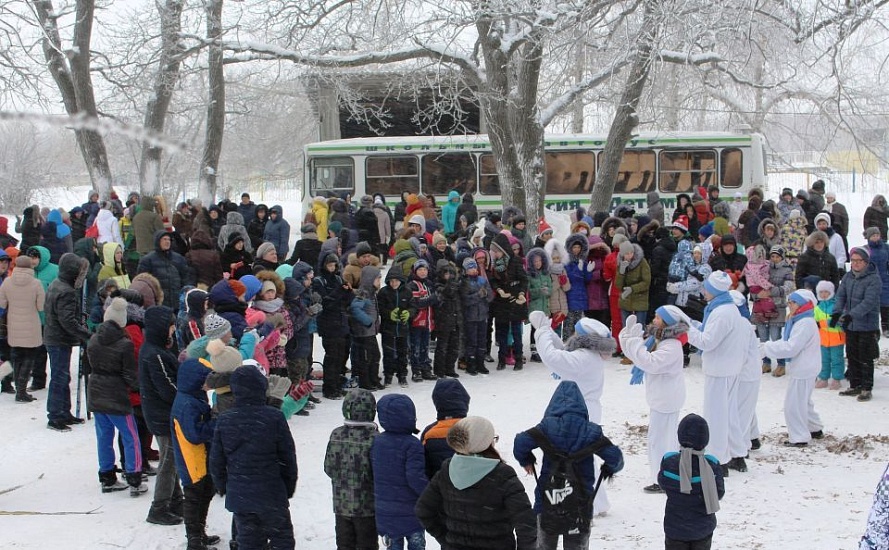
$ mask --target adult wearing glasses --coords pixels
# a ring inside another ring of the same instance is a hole
[[[847,377],[850,387],[839,393],[843,396],[857,396],[858,401],[869,401],[872,396],[874,369],[874,360],[879,356],[880,298],[882,284],[876,268],[870,260],[869,251],[862,246],[851,250],[851,271],[845,275],[837,291],[834,311],[829,323],[830,327],[842,326],[846,332]]]

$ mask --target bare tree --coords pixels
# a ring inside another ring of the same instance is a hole
[[[211,44],[208,51],[208,76],[209,94],[207,108],[206,134],[203,154],[200,167],[200,195],[207,203],[215,197],[217,180],[219,173],[219,160],[222,148],[225,119],[225,78],[223,64],[223,49],[219,41],[222,35],[222,22],[223,0],[205,0],[207,35],[207,39]]]

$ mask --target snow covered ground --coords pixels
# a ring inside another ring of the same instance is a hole
[[[725,491],[713,548],[728,549],[854,549],[865,525],[875,487],[889,457],[889,366],[877,367],[873,401],[862,404],[827,390],[815,390],[815,405],[824,422],[826,437],[804,449],[787,449],[779,445],[786,435],[781,404],[788,379],[763,376],[758,412],[764,448],[750,453],[748,474],[731,473]],[[66,434],[46,430],[46,391],[39,391],[33,404],[19,405],[8,394],[0,397],[0,532],[4,548],[41,549],[139,548],[146,550],[184,547],[184,527],[162,527],[145,523],[151,495],[131,499],[126,492],[101,495],[96,475],[95,436],[91,422]],[[590,547],[608,549],[646,549],[662,547],[664,496],[643,494],[642,487],[650,483],[645,444],[647,413],[643,387],[629,385],[629,368],[611,359],[606,368],[606,388],[603,399],[604,432],[624,451],[626,467],[608,488],[612,508],[606,517],[596,519]],[[291,419],[301,474],[291,510],[299,550],[327,550],[335,548],[330,484],[321,467],[330,430],[342,423],[341,402],[324,401],[308,416]],[[556,383],[543,365],[531,363],[520,373],[509,370],[478,377],[460,377],[472,396],[470,413],[491,418],[501,437],[498,446],[505,459],[518,469],[511,452],[513,435],[538,423]],[[704,384],[698,357],[685,372],[688,394],[683,413],[701,411]],[[416,402],[420,428],[436,418],[430,395],[433,384],[425,381],[403,391]],[[840,194],[852,216],[850,244],[860,244],[861,217],[873,193]],[[230,517],[221,498],[215,498],[210,509],[209,531],[228,538]],[[56,195],[45,204],[75,205],[86,195],[78,192],[69,198]],[[531,495],[534,479],[520,475]],[[427,548],[440,548],[429,536]],[[323,355],[316,338],[316,357]]]

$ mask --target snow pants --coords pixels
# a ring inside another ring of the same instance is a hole
[[[648,443],[648,456],[652,482],[657,485],[661,461],[664,455],[669,452],[673,452],[679,448],[678,435],[679,411],[664,413],[651,409],[649,416]]]
[[[844,356],[845,346],[841,344],[836,346],[827,347],[823,346],[821,348],[822,368],[817,378],[824,380],[832,379],[837,381],[844,379],[845,364],[845,360]]]
[[[734,456],[744,456],[747,451],[743,451],[750,441],[744,442],[743,432],[738,413],[738,376],[718,377],[705,375],[703,407],[703,416],[708,422],[710,433],[710,441],[707,448],[710,454],[716,457],[721,464],[725,464]]]
[[[465,354],[470,360],[470,364],[475,364],[472,359],[482,360],[486,353],[486,339],[487,321],[469,321],[464,323],[464,332],[466,340],[465,345]]]
[[[379,371],[380,359],[381,357],[379,347],[375,336],[363,336],[361,337],[353,337],[352,375],[358,377],[359,387],[366,389],[374,389],[380,382]]]
[[[387,377],[396,377],[400,379],[407,377],[408,353],[408,340],[407,335],[400,337],[396,337],[394,333],[382,332],[383,373]]]
[[[339,337],[322,337],[322,343],[325,353],[323,361],[323,395],[326,397],[333,397],[339,395],[342,390],[343,376],[348,355],[347,339]]]
[[[682,541],[665,538],[665,550],[710,550],[712,541],[712,534],[704,539],[693,541]]]
[[[379,548],[375,517],[351,517],[335,514],[335,529],[337,550],[376,550]]]
[[[412,373],[414,375],[432,371],[432,367],[428,352],[430,340],[430,331],[422,327],[411,327],[409,332],[410,340],[410,361]]]
[[[537,550],[557,550],[559,547],[559,539],[562,538],[563,550],[588,550],[591,532],[560,535],[547,533],[542,528],[540,522],[540,514],[537,517],[537,540],[538,538]]]
[[[756,414],[756,410],[760,385],[760,377],[753,381],[747,382],[745,381],[738,381],[738,408],[739,424],[746,443],[746,449],[749,450],[749,441],[760,437],[760,432],[758,426],[758,419]],[[736,457],[745,455],[733,455]]]
[[[295,546],[294,533],[289,508],[284,508],[271,513],[266,512],[261,514],[251,513],[234,513],[233,518],[236,526],[238,550],[293,550]]]
[[[814,408],[812,397],[815,381],[814,379],[804,379],[790,378],[785,395],[784,408],[785,417],[790,443],[808,443],[811,439],[811,432],[821,431],[823,427],[820,417]]]
[[[455,373],[456,363],[459,354],[460,340],[460,332],[459,327],[455,326],[449,330],[435,330],[437,343],[434,357],[433,368],[434,373],[440,378],[448,374],[452,375]]]

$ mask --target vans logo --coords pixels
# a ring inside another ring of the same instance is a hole
[[[557,505],[561,503],[569,496],[573,493],[573,489],[569,484],[566,487],[558,489],[554,489],[543,492],[551,505]]]

